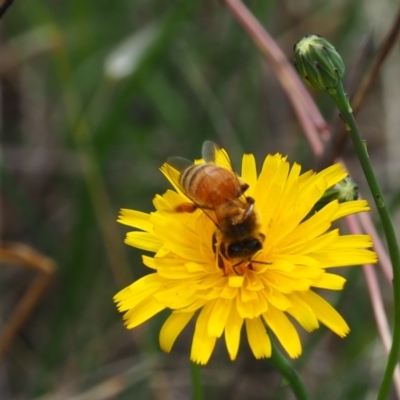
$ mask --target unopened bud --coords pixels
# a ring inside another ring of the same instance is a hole
[[[338,199],[340,203],[350,201],[357,200],[358,198],[358,185],[348,176],[336,184],[333,188],[334,192],[335,190],[337,194],[337,199]]]
[[[333,46],[325,39],[318,35],[307,35],[294,45],[294,50],[295,66],[304,81],[312,87],[319,90],[331,90],[336,88],[341,82],[344,75],[345,67],[342,58]]]
[[[342,180],[329,189],[327,189],[319,201],[315,205],[312,210],[309,214],[308,217],[312,215],[316,212],[320,210],[326,205],[332,201],[337,200],[341,203],[350,201],[357,200],[359,196],[358,193],[358,185],[348,176]]]

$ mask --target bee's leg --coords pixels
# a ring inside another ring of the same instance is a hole
[[[253,260],[247,261],[243,260],[233,265],[232,267],[236,275],[243,275],[243,268],[247,268],[252,271],[254,270],[252,264],[272,265],[272,263],[270,262],[266,262]],[[242,266],[242,271],[240,272],[238,272],[237,268],[239,267]]]
[[[215,233],[214,233],[212,237],[212,247],[213,251],[216,255],[216,263],[219,269],[221,269],[223,272],[223,276],[227,276],[227,271],[226,271],[224,262],[223,258],[218,250],[217,243],[217,241]]]
[[[192,213],[197,210],[198,206],[192,203],[183,203],[175,207],[175,211],[177,212],[181,212]]]
[[[226,269],[225,270],[225,265],[222,257],[219,253],[217,257],[218,262],[218,266],[223,272],[223,276],[227,276],[228,275]]]
[[[239,272],[238,272],[236,268],[240,267],[239,266],[243,265],[244,261],[245,260],[242,260],[232,266],[233,271],[234,269],[235,274],[241,276],[243,275],[243,271]]]
[[[249,269],[253,270],[252,264],[258,264],[267,265],[271,265],[274,263],[270,262],[266,262],[254,260],[252,260],[249,265]]]
[[[247,197],[246,198],[247,204],[250,205],[254,204],[255,202],[254,198],[253,198],[249,196]]]
[[[246,183],[242,183],[241,185],[240,183],[240,195],[241,195],[246,192],[249,187],[250,186]]]
[[[253,214],[254,209],[254,205],[255,201],[252,197],[246,197],[246,200],[247,204],[243,214],[239,221],[235,222],[238,223],[240,223],[247,219],[252,212]]]
[[[214,254],[217,254],[217,247],[216,249],[217,241],[215,231],[212,236],[212,247]]]

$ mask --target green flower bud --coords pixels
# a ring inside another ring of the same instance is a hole
[[[304,81],[312,87],[319,90],[333,91],[340,84],[344,75],[345,67],[341,57],[333,46],[325,39],[318,35],[307,35],[294,45],[294,50],[295,66]]]
[[[350,201],[357,200],[359,196],[358,195],[358,185],[348,176],[334,186],[334,189],[337,190],[337,197],[340,203]]]
[[[328,202],[337,199],[341,203],[358,199],[358,185],[348,176],[342,180],[335,185],[331,188],[326,191],[323,196],[322,199],[328,200]]]
[[[319,201],[315,205],[311,212],[308,214],[307,218],[314,214],[316,212],[320,210],[326,205],[332,201],[337,200],[342,203],[359,199],[358,198],[358,185],[348,176],[342,180],[329,189],[327,189]]]

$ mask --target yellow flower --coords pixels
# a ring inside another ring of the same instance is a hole
[[[369,235],[343,235],[338,228],[331,229],[332,222],[348,215],[370,210],[365,200],[357,200],[340,203],[335,199],[313,215],[308,215],[325,191],[346,177],[347,173],[341,164],[334,165],[318,173],[311,171],[302,174],[299,164],[291,164],[279,154],[268,155],[258,178],[254,156],[243,155],[241,179],[250,185],[245,195],[252,197],[265,239],[262,248],[251,261],[237,266],[230,264],[223,270],[218,267],[212,241],[216,226],[200,208],[192,213],[170,211],[189,200],[175,184],[177,171],[166,163],[161,169],[177,191],[168,191],[162,196],[157,195],[154,200],[156,211],[149,214],[122,208],[119,222],[138,229],[127,234],[126,244],[154,253],[154,257],[143,256],[143,263],[154,271],[119,292],[114,298],[120,312],[125,312],[124,319],[128,329],[138,326],[164,309],[172,310],[160,331],[160,347],[168,353],[178,336],[192,318],[196,318],[190,358],[196,363],[207,364],[217,341],[223,334],[230,360],[237,358],[243,324],[246,331],[249,345],[256,359],[270,357],[271,351],[270,332],[274,334],[290,357],[297,358],[302,350],[298,333],[292,322],[293,319],[309,333],[322,323],[342,338],[349,332],[349,327],[337,311],[313,289],[342,290],[345,278],[327,271],[331,268],[377,262],[376,253],[370,249],[373,241]],[[216,163],[227,168],[224,150],[217,150]]]

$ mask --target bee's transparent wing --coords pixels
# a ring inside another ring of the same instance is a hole
[[[221,149],[218,145],[211,141],[208,140],[203,143],[202,150],[202,156],[205,162],[215,164],[231,171],[233,170],[229,157],[227,153],[224,149]]]
[[[208,140],[203,143],[202,150],[202,156],[205,162],[210,163],[215,163],[216,159],[216,154],[219,149],[219,147],[213,142]]]
[[[188,168],[189,167],[193,165],[193,164],[194,163],[189,160],[182,157],[172,156],[167,159],[167,164],[168,164],[178,171],[181,172],[182,172]]]

